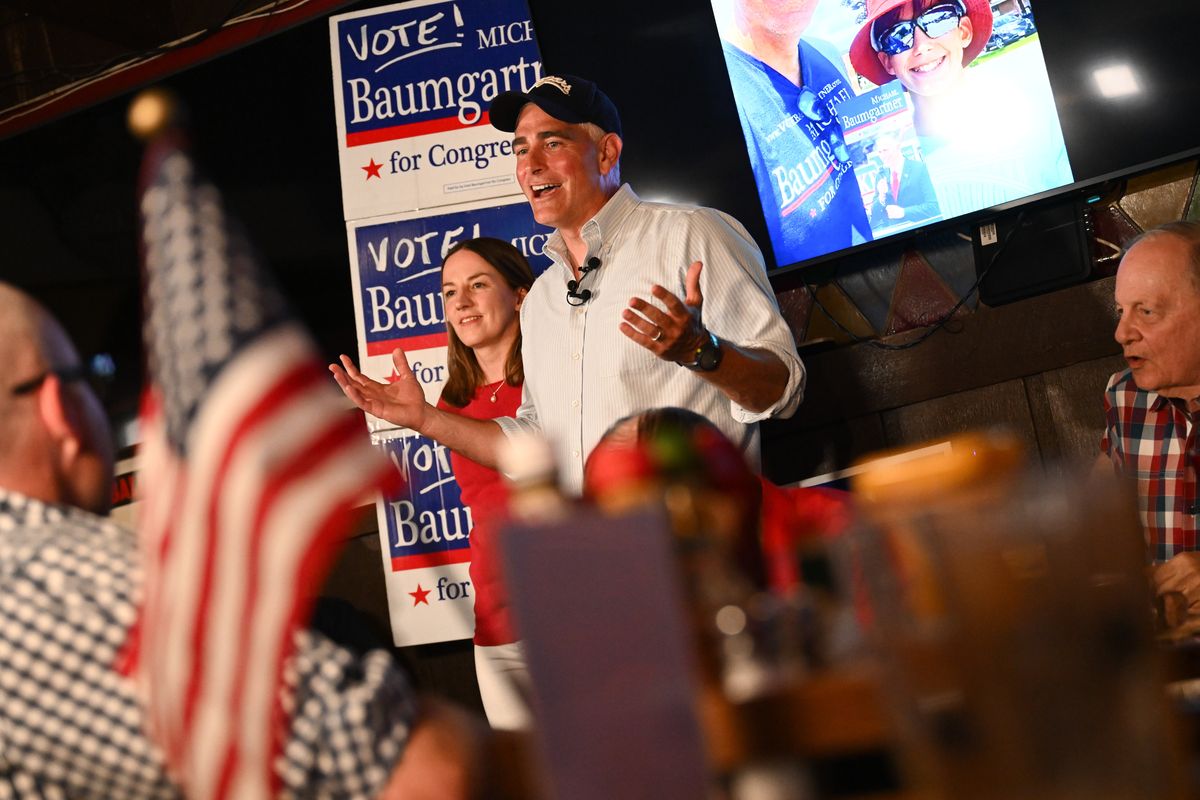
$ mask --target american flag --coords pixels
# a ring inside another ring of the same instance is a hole
[[[225,213],[215,187],[199,179],[178,137],[168,136],[150,146],[143,166],[141,206],[146,289],[144,335],[150,375],[142,409],[142,510],[139,522],[146,581],[133,661],[146,698],[150,730],[164,750],[173,774],[192,798],[271,797],[278,787],[272,766],[288,730],[281,684],[297,626],[305,624],[311,607],[310,589],[324,577],[346,528],[349,510],[377,489],[394,487],[399,475],[371,446],[360,414],[350,412],[320,363],[305,331],[289,317],[282,299]]]

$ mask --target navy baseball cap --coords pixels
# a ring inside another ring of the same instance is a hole
[[[547,75],[538,80],[528,92],[503,92],[494,99],[489,110],[491,124],[501,131],[514,132],[521,109],[528,103],[533,103],[550,116],[570,124],[594,123],[604,131],[621,135],[621,125],[619,115],[614,104],[593,82],[571,75]]]

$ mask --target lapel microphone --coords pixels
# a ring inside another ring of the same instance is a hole
[[[567,284],[567,292],[566,297],[569,305],[578,306],[587,302],[593,294],[589,289],[578,289],[585,277],[591,272],[601,267],[601,260],[593,255],[580,269],[580,280],[570,280]]]

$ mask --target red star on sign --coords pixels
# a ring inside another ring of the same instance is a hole
[[[383,165],[375,163],[373,157],[372,157],[368,165],[360,168],[367,172],[366,181],[373,177],[381,179],[380,170]]]
[[[429,605],[427,597],[431,590],[424,590],[419,583],[415,592],[407,593],[414,597],[414,601],[413,605],[424,604]]]
[[[397,370],[394,367],[391,374],[385,378],[386,382],[390,384],[397,382],[401,377]]]

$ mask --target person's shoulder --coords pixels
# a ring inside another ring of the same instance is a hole
[[[741,222],[727,213],[718,209],[697,205],[665,202],[643,201],[641,204],[656,222],[690,227],[694,231],[705,231],[710,233],[725,234],[732,233],[742,238],[753,241]]]
[[[1127,368],[1126,369],[1113,373],[1109,378],[1106,385],[1105,391],[1112,394],[1123,392],[1144,392],[1136,384],[1133,378],[1131,369]]]
[[[726,40],[721,40],[722,50],[728,66],[742,69],[753,72],[761,71],[762,62],[752,55]]]
[[[20,493],[0,488],[0,520],[8,532],[26,532],[45,541],[60,539],[70,542],[86,539],[87,543],[84,549],[99,548],[126,550],[136,548],[136,536],[134,532],[110,519],[72,506],[48,503],[28,497]]]
[[[916,177],[924,176],[928,180],[928,166],[921,160],[905,158],[904,170]]]
[[[1105,405],[1111,413],[1124,413],[1135,409],[1152,410],[1158,408],[1162,398],[1157,392],[1140,388],[1137,384],[1130,369],[1125,369],[1110,376],[1104,392]]]
[[[521,307],[522,312],[532,299],[536,303],[537,300],[551,292],[553,280],[551,274],[558,268],[556,264],[551,264],[548,268],[536,276]]]
[[[824,40],[813,37],[801,37],[799,45],[802,60],[807,60],[809,65],[823,68],[835,72],[844,79],[846,78],[845,72],[839,65],[841,57],[836,47]]]
[[[142,576],[136,534],[111,520],[74,507],[43,502],[0,489],[0,581],[22,580],[38,571],[54,577],[56,598],[70,598],[84,606],[100,609],[104,615],[133,610],[133,597]],[[43,588],[51,585],[39,580],[37,585]]]
[[[695,204],[661,200],[650,200],[637,196],[630,188],[630,194],[637,203],[637,210],[639,214],[650,216],[662,216],[684,218],[689,217],[728,216],[716,209]]]

